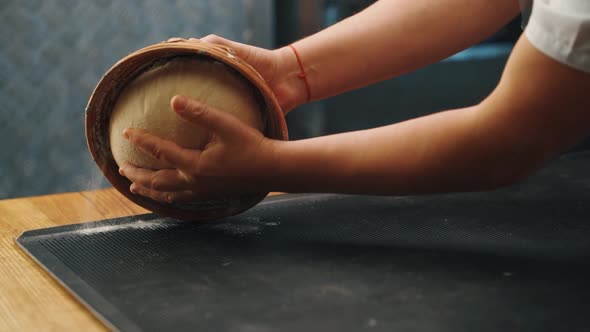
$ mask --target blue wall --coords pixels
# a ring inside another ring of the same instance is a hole
[[[103,73],[120,58],[137,49],[173,36],[196,37],[214,33],[234,39],[268,47],[272,43],[269,26],[272,1],[248,0],[104,0],[84,1],[64,0],[0,0],[0,199],[4,198],[97,188],[107,186],[84,145],[84,109],[91,92]]]

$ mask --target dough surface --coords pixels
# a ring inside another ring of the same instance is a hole
[[[203,148],[209,133],[206,129],[183,120],[171,109],[170,100],[175,95],[187,96],[235,116],[248,125],[261,131],[263,127],[259,106],[247,82],[220,62],[191,58],[177,58],[143,73],[127,85],[116,102],[111,117],[109,131],[111,150],[116,163],[120,166],[126,161],[134,165],[155,170],[170,167],[139,150],[122,137],[123,130],[127,128],[142,128],[159,137],[173,141],[184,148]]]

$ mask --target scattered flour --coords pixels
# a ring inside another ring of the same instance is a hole
[[[244,224],[240,224],[225,223],[221,224],[215,225],[210,228],[217,230],[233,235],[259,234],[261,230],[262,225]]]
[[[121,230],[137,229],[142,230],[150,230],[162,228],[168,228],[172,226],[172,223],[158,220],[148,221],[138,220],[138,221],[131,223],[118,224],[114,225],[110,225],[95,227],[85,227],[74,232],[81,235],[89,235],[114,231]]]
[[[258,217],[247,217],[243,222],[233,223],[232,222],[226,223],[222,223],[214,225],[210,228],[234,235],[261,234],[262,230],[267,227],[279,226],[280,222],[264,222]]]

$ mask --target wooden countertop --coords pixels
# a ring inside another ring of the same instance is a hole
[[[113,189],[3,200],[0,201],[0,331],[107,331],[106,327],[18,247],[15,241],[24,231],[55,226],[65,225],[145,213],[150,212],[131,202]]]
[[[100,220],[138,214],[150,212],[136,205],[112,188],[102,190],[60,194],[23,198],[0,200],[0,331],[107,331],[106,327],[24,252],[17,245],[15,240],[25,231],[42,228]]]

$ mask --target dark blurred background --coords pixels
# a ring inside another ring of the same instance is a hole
[[[84,135],[84,109],[91,92],[103,73],[120,58],[139,48],[174,37],[198,37],[213,33],[232,39],[268,48],[278,47],[315,32],[359,11],[373,2],[364,0],[302,0],[103,0],[85,1],[63,0],[0,0],[0,199],[4,198],[101,188],[108,186],[91,159],[86,147]],[[290,114],[288,120],[291,138],[296,139],[384,125],[450,108],[474,104],[486,96],[497,83],[511,48],[521,32],[520,20],[516,19],[499,33],[482,43],[441,62],[410,74],[320,102],[309,104]]]

